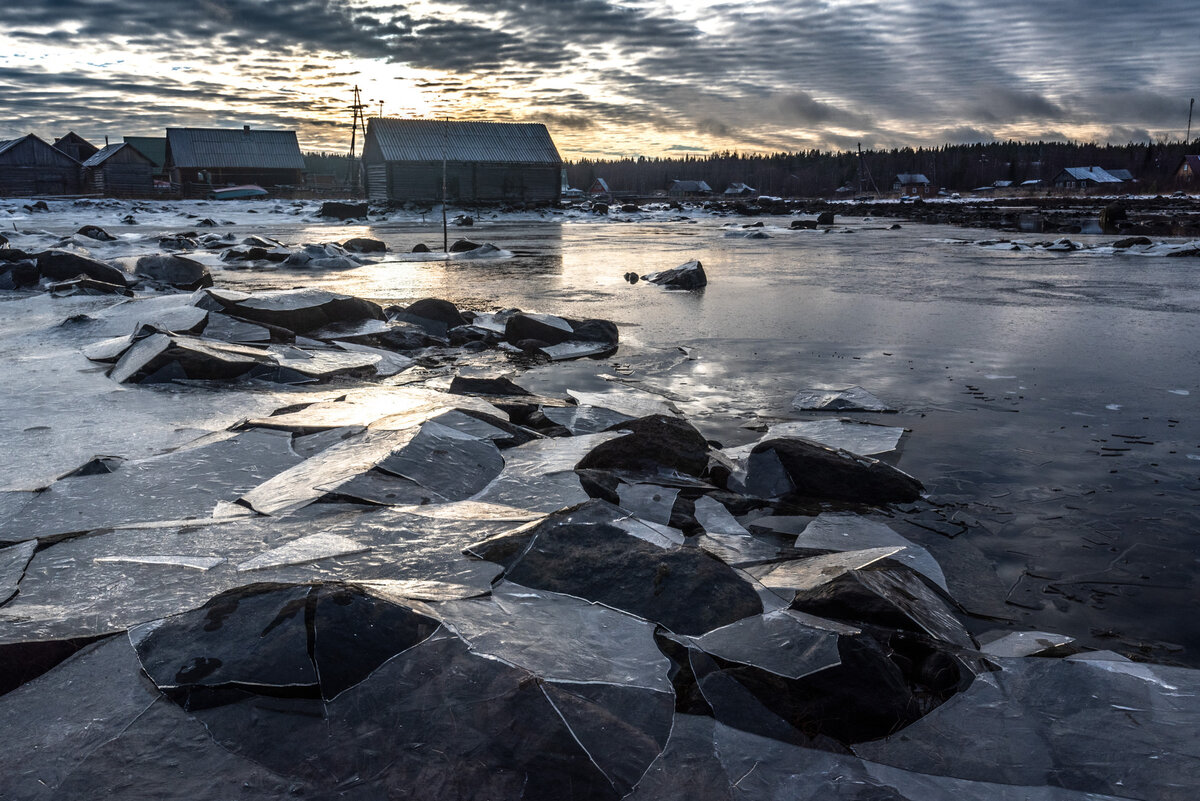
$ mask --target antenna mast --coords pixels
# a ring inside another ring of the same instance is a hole
[[[1195,98],[1191,98],[1189,106],[1189,114],[1186,138],[1185,141],[1185,146],[1191,143],[1190,131],[1192,122],[1192,113],[1195,101]]]
[[[349,155],[350,165],[349,181],[353,194],[357,197],[359,186],[359,172],[357,168],[355,151],[356,147],[356,134],[361,122],[365,137],[366,127],[363,110],[366,106],[361,101],[360,89],[356,84],[353,90],[354,101],[351,107],[353,114],[352,136]]]
[[[865,194],[866,181],[869,181],[876,194],[881,194],[866,163],[861,146],[859,141],[858,146],[859,172],[859,194]]]

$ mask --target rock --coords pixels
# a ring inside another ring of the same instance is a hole
[[[36,260],[36,255],[28,253],[21,249],[5,247],[0,247],[0,263],[21,261],[28,260]]]
[[[811,498],[847,501],[874,505],[916,501],[924,489],[918,480],[883,462],[799,439],[770,439],[757,444],[751,453],[746,484],[751,493],[760,497]],[[774,488],[764,491],[764,487]]]
[[[204,297],[216,302],[219,310],[245,320],[280,327],[302,334],[322,328],[336,322],[370,319],[384,320],[383,310],[379,305],[368,300],[315,289],[286,290],[251,294],[209,289]]]
[[[1115,233],[1118,229],[1118,223],[1126,220],[1127,216],[1126,211],[1123,205],[1119,203],[1111,203],[1102,209],[1099,216],[1099,224],[1102,230],[1106,233]]]
[[[450,245],[449,252],[454,253],[469,252],[482,247],[482,245],[465,239],[459,239]]]
[[[218,225],[215,221],[210,218],[203,218],[196,223],[196,227],[215,227]]]
[[[326,201],[322,205],[318,215],[324,217],[330,217],[342,220],[364,217],[368,214],[368,203],[350,203],[334,201]]]
[[[640,279],[637,273],[632,271],[624,273],[624,279],[631,284],[636,284]]]
[[[499,376],[491,378],[474,378],[455,375],[452,379],[447,391],[451,394],[530,397],[534,394],[503,376]]]
[[[659,285],[682,289],[697,289],[707,286],[707,278],[700,261],[692,260],[676,268],[652,273],[642,276],[642,279]]]
[[[81,275],[108,284],[124,286],[128,283],[126,274],[112,265],[69,251],[51,249],[36,255],[37,267],[43,277],[56,281],[65,281]]]
[[[137,341],[121,357],[108,374],[116,382],[158,383],[175,379],[224,380],[235,379],[257,368],[277,368],[277,362],[266,352],[259,348],[232,344],[204,338],[158,332]]]
[[[447,329],[467,324],[468,322],[452,302],[435,298],[426,298],[414,302],[404,310],[406,314],[438,322],[444,324]]]
[[[831,225],[835,224],[835,214],[830,211],[824,211],[817,216],[816,225]]]
[[[41,277],[33,260],[22,260],[5,263],[0,271],[0,288],[7,289],[17,289],[36,286]]]
[[[194,290],[213,286],[213,279],[207,267],[199,262],[181,256],[152,254],[138,258],[135,267],[134,273],[181,289]]]
[[[596,214],[605,215],[609,214],[609,208],[608,204],[602,203],[593,203],[591,207],[591,211]]]
[[[686,421],[663,415],[651,415],[646,417],[619,423],[609,427],[607,431],[629,431],[626,435],[602,443],[591,450],[575,467],[580,470],[594,469],[645,470],[654,471],[661,467],[696,476],[700,475],[708,465],[709,444],[696,428]]]
[[[7,247],[9,241],[7,237],[0,232],[0,248],[4,248]]]
[[[455,226],[468,227],[473,226],[474,221],[472,217],[468,215],[463,215],[456,218],[453,223]]]
[[[50,210],[45,201],[39,200],[32,204],[24,207],[27,211],[36,212],[49,212]]]
[[[808,229],[814,229],[818,226],[816,220],[803,220],[800,219],[796,220],[792,220],[789,226],[789,228],[793,230]]]
[[[380,240],[366,237],[357,237],[346,240],[341,246],[348,251],[358,253],[366,253],[385,252],[387,248],[386,244]]]
[[[626,203],[620,207],[622,212],[627,213],[635,213],[641,211],[640,207],[635,203]]]
[[[569,321],[574,329],[574,339],[586,342],[596,342],[605,344],[615,348],[619,341],[619,332],[616,324],[608,320],[598,319],[588,319],[581,321]]]
[[[1125,249],[1136,246],[1144,246],[1153,244],[1152,240],[1144,236],[1135,236],[1114,241],[1112,246],[1116,249]]]
[[[414,245],[411,252],[416,253],[426,253],[430,252],[430,248],[426,245],[422,243],[418,243]]]
[[[124,284],[114,284],[93,279],[82,275],[75,278],[49,284],[46,290],[56,297],[63,297],[75,295],[99,295],[118,294],[132,298],[133,292]]]
[[[505,325],[505,340],[525,350],[534,350],[547,346],[560,344],[575,338],[573,326],[563,318],[550,315],[536,315],[519,312],[510,316]]]
[[[98,226],[94,225],[86,225],[75,231],[78,235],[99,241],[103,241],[108,242],[117,240],[117,238]]]

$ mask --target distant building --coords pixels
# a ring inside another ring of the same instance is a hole
[[[167,180],[168,176],[165,167],[167,141],[166,137],[124,136],[123,140],[134,147],[151,161],[154,166],[154,178]]]
[[[916,173],[910,174],[898,174],[895,179],[892,187],[893,191],[898,191],[905,195],[918,195],[923,196],[929,193],[930,181],[925,175]]]
[[[68,155],[77,161],[81,163],[96,153],[100,149],[73,132],[68,132],[66,135],[54,141],[53,147]]]
[[[251,184],[264,187],[301,185],[303,181],[304,160],[294,131],[278,130],[251,130],[250,125],[239,129],[207,129],[191,128],[167,129],[165,167],[172,184],[187,194],[206,195],[210,187]]]
[[[149,195],[153,190],[154,163],[127,141],[106,146],[83,163],[83,184],[86,191],[113,197]]]
[[[586,193],[592,196],[611,196],[611,190],[605,179],[601,178],[595,178]]]
[[[584,194],[582,190],[570,187],[566,168],[562,168],[561,173],[560,198],[564,199],[571,198],[581,198]]]
[[[1019,188],[1026,190],[1037,189],[1042,187],[1043,183],[1041,179],[1030,179],[1020,183]]]
[[[1003,189],[1010,188],[1014,185],[1014,182],[1010,180],[998,180],[992,183],[992,187],[999,189]]]
[[[736,197],[739,196],[748,196],[757,194],[757,191],[744,183],[735,182],[727,186],[723,193],[726,196]]]
[[[1182,159],[1174,177],[1180,180],[1190,182],[1196,179],[1200,172],[1200,155],[1185,155]]]
[[[1134,182],[1135,180],[1132,174],[1129,170],[1121,169],[1111,169],[1107,171],[1109,174],[1123,182],[1128,183]]]
[[[1052,183],[1056,188],[1067,189],[1087,189],[1105,185],[1118,185],[1122,183],[1121,179],[1116,177],[1102,168],[1093,166],[1094,167],[1070,167],[1063,170],[1053,179]]]
[[[667,190],[668,195],[672,197],[687,197],[706,196],[711,195],[712,191],[711,187],[704,181],[688,180],[673,180]]]
[[[446,199],[461,202],[517,202],[556,203],[560,197],[562,160],[544,124],[383,118],[369,118],[363,157],[368,196],[373,201],[399,203],[410,201],[435,202],[443,198],[443,163]]]
[[[81,165],[76,159],[50,145],[32,133],[21,138],[0,142],[0,195],[11,196],[58,195],[78,193]]]

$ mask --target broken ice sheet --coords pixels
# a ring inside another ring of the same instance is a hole
[[[628,387],[614,387],[602,392],[587,392],[567,389],[567,394],[574,398],[579,405],[601,407],[635,418],[659,414],[669,416],[677,416],[679,412],[675,406],[661,396]]]
[[[843,551],[892,546],[900,546],[902,550],[890,557],[910,567],[928,578],[943,590],[948,591],[944,574],[938,563],[925,548],[916,545],[903,537],[884,524],[853,513],[832,513],[826,512],[809,522],[797,536],[794,547],[802,550]],[[772,525],[773,517],[763,517],[754,522],[758,525],[780,531],[787,530]]]
[[[993,639],[984,634],[979,637],[981,653],[998,657],[1022,657],[1035,655],[1072,642],[1074,638],[1069,636],[1035,631],[1001,633]]]
[[[574,435],[595,433],[603,431],[613,425],[635,419],[629,415],[602,407],[586,405],[557,407],[544,406],[539,409],[548,419],[567,428]]]
[[[505,459],[494,443],[440,424],[435,421],[428,421],[422,425],[418,433],[402,447],[390,453],[377,464],[378,469],[406,478],[436,493],[447,500],[463,500],[482,490],[505,468]]]
[[[224,559],[220,557],[183,555],[179,554],[172,554],[168,555],[129,555],[96,557],[95,562],[100,563],[117,563],[174,566],[203,571],[208,570],[222,563]]]
[[[495,586],[491,599],[456,601],[435,605],[435,613],[466,640],[474,652],[494,657],[547,679],[575,682],[601,682],[649,689],[665,693],[672,692],[668,672],[671,664],[654,643],[654,624],[629,614],[563,594],[526,588],[506,581]]]
[[[383,349],[341,340],[337,340],[333,343],[342,350],[379,357],[374,367],[376,374],[382,377],[389,377],[399,374],[413,365],[416,361],[405,356]]]
[[[240,571],[249,571],[314,562],[335,557],[361,553],[370,548],[348,537],[325,533],[319,533],[300,538],[241,563],[236,567]]]
[[[759,562],[774,560],[778,555],[778,548],[751,536],[722,504],[708,496],[703,496],[695,501],[695,516],[697,521],[706,532],[696,540],[700,547],[730,565],[736,567]]]
[[[606,354],[617,350],[611,343],[600,342],[569,341],[555,345],[539,348],[540,352],[554,361],[566,360]]]
[[[850,411],[891,412],[896,410],[889,407],[879,399],[861,387],[855,386],[841,388],[824,385],[819,385],[812,388],[799,391],[792,401],[793,408],[799,411]]]
[[[819,420],[815,421],[790,421],[771,425],[762,439],[770,439],[790,437],[802,437],[830,447],[843,449],[861,455],[874,455],[895,450],[904,433],[904,428],[884,426],[848,420]]]
[[[0,605],[4,604],[17,593],[19,583],[37,547],[36,540],[31,540],[0,549]]]
[[[284,345],[271,345],[267,351],[277,364],[281,366],[315,378],[326,378],[346,374],[357,374],[366,371],[373,373],[382,359],[381,354],[321,349],[302,349]]]
[[[815,589],[852,570],[860,570],[884,559],[890,558],[901,551],[902,547],[880,547],[831,554],[749,567],[745,570],[768,588],[782,596]]]
[[[1200,671],[1162,666],[1126,665],[1143,669],[1141,676],[1115,672],[1105,668],[1123,663],[1077,660],[992,658],[1002,669],[976,677],[971,686],[896,735],[883,740],[855,745],[854,752],[861,757],[910,771],[1007,785],[1040,786],[1051,785],[1085,793],[1099,793],[1126,798],[1150,798],[1175,801],[1195,798],[1200,784],[1200,747],[1194,734],[1200,724]]]
[[[686,538],[682,531],[667,525],[632,517],[624,517],[611,521],[614,525],[633,536],[665,549],[672,549],[685,543]]]
[[[219,501],[230,501],[264,481],[285,471],[302,461],[292,450],[287,433],[259,429],[210,438],[206,444],[140,460],[126,460],[114,472],[60,479],[36,496],[25,509],[22,516],[31,523],[28,530],[29,537],[47,538],[133,523],[208,518]]]
[[[797,679],[842,663],[837,646],[839,633],[858,633],[855,629],[790,610],[780,610],[744,619],[691,639],[697,647],[712,655],[725,660],[753,666],[787,678]]]
[[[638,517],[651,522],[665,524],[670,522],[672,511],[680,490],[651,484],[622,484],[617,489],[621,507]]]
[[[550,512],[589,500],[573,468],[585,455],[602,442],[621,436],[620,432],[605,432],[594,434],[532,441],[507,450],[503,453],[505,465],[500,475],[470,500],[523,508],[532,511]]]
[[[454,407],[477,409],[503,417],[496,408],[475,398],[456,396],[416,387],[373,387],[368,389],[347,391],[342,398],[313,403],[300,410],[284,414],[251,419],[247,425],[284,429],[306,433],[349,426],[369,426],[382,429],[399,429],[411,427]]]

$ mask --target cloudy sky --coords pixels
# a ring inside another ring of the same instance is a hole
[[[422,116],[546,122],[565,158],[703,153],[715,150],[765,151],[932,145],[1011,138],[1126,142],[1185,136],[1189,98],[1200,94],[1200,18],[1190,0],[943,0],[395,0],[29,0],[0,6],[0,139],[35,132],[47,139],[74,130],[97,144],[126,135],[160,135],[167,126],[295,128],[305,149],[343,151],[349,149],[351,88],[358,83],[375,114]]]

